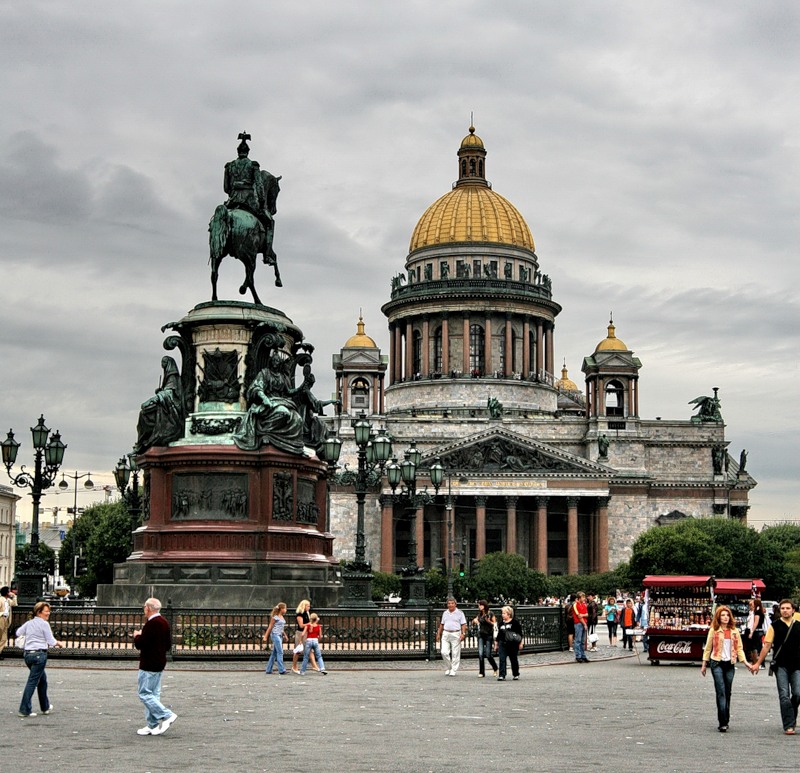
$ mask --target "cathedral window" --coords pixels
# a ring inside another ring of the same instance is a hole
[[[442,327],[440,326],[436,328],[434,334],[433,345],[434,367],[434,372],[441,373],[443,366],[443,334]]]
[[[369,395],[370,389],[368,381],[362,377],[357,377],[351,384],[351,388],[350,405],[356,409],[369,409]]]
[[[473,377],[478,377],[483,375],[485,371],[485,345],[484,328],[480,325],[472,324],[469,330],[469,354],[470,372]]]
[[[412,349],[412,369],[415,379],[421,374],[422,368],[422,334],[416,329],[413,334]]]
[[[614,380],[607,383],[605,390],[606,394],[606,416],[624,416],[624,395],[625,391],[622,383],[617,380]]]

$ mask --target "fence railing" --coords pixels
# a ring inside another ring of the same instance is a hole
[[[339,608],[315,609],[323,626],[322,646],[327,660],[433,659],[436,653],[435,638],[442,610],[440,606],[383,608],[353,610]],[[161,612],[171,623],[173,640],[172,659],[264,659],[263,635],[269,625],[270,613],[250,610],[200,610],[164,606]],[[142,627],[144,621],[141,608],[59,607],[56,603],[51,609],[50,624],[56,639],[66,642],[66,648],[51,650],[51,657],[136,658],[138,653],[133,644],[133,632]],[[519,607],[515,613],[522,626],[525,652],[542,652],[562,650],[565,646],[561,610],[556,607]],[[30,617],[30,609],[15,608],[6,654],[20,654],[12,635],[17,626]],[[477,653],[477,626],[469,625],[464,654],[469,656]],[[287,613],[287,633],[293,630],[293,613]],[[468,620],[474,618],[475,611],[468,608],[464,610]],[[286,651],[291,652],[292,635]]]

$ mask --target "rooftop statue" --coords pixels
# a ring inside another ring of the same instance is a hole
[[[249,288],[255,303],[261,303],[255,288],[254,279],[257,255],[261,253],[265,264],[273,266],[276,286],[282,286],[276,255],[273,249],[274,217],[277,211],[276,203],[280,188],[279,183],[281,178],[261,169],[259,163],[249,158],[250,149],[247,142],[252,136],[243,131],[237,136],[241,141],[237,149],[238,158],[225,164],[224,190],[228,195],[227,201],[217,207],[209,224],[210,262],[211,266],[212,300],[217,301],[217,281],[220,262],[226,256],[233,256],[245,265],[245,280],[238,290],[243,295]]]
[[[690,418],[692,422],[722,422],[721,409],[721,403],[718,397],[718,387],[713,387],[714,397],[705,396],[701,396],[687,403],[696,406],[698,412]]]

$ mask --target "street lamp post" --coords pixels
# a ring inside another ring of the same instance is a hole
[[[70,584],[73,590],[75,590],[75,580],[77,573],[77,559],[78,557],[76,539],[76,530],[78,515],[77,496],[78,498],[78,481],[84,478],[88,479],[84,483],[85,490],[94,490],[94,484],[91,478],[91,473],[80,474],[76,471],[73,475],[68,475],[62,472],[62,480],[58,483],[59,487],[62,491],[66,491],[69,487],[69,483],[67,483],[67,478],[74,481],[73,521],[70,531],[73,558],[72,563],[73,564]]]
[[[141,501],[139,493],[139,468],[134,454],[131,453],[120,458],[113,472],[116,484],[131,518],[132,530],[138,529],[141,510]],[[131,489],[127,488],[132,475],[133,477]]]
[[[382,428],[375,433],[363,410],[352,422],[357,452],[358,467],[355,473],[347,470],[339,475],[340,482],[353,482],[357,504],[357,522],[354,559],[346,568],[343,574],[345,595],[342,606],[372,606],[371,585],[373,577],[371,563],[366,560],[365,511],[366,496],[376,474],[382,475],[383,469],[391,455],[391,440]],[[336,469],[342,442],[337,436],[331,435],[326,439],[324,454],[332,474]]]
[[[407,564],[402,571],[402,593],[403,603],[407,605],[426,604],[424,581],[421,575],[423,569],[417,565],[416,516],[417,508],[433,502],[434,497],[425,490],[417,494],[417,471],[423,455],[416,447],[416,443],[412,441],[411,446],[404,454],[404,462],[398,463],[396,456],[386,468],[387,477],[394,499],[405,504],[409,515],[409,554]],[[429,468],[430,480],[437,494],[444,477],[444,469],[438,458]],[[398,494],[397,487],[403,482],[404,486]]]
[[[34,470],[32,475],[22,464],[18,475],[12,475],[12,468],[15,464],[20,444],[14,437],[13,430],[9,430],[7,438],[0,443],[2,459],[12,484],[18,487],[30,488],[33,502],[33,513],[29,559],[18,573],[20,583],[19,588],[20,601],[35,600],[42,594],[43,580],[47,573],[44,558],[39,551],[39,514],[42,492],[51,487],[62,463],[66,446],[61,440],[60,432],[56,431],[51,434],[45,423],[44,418],[41,414],[38,424],[31,429],[34,452]]]

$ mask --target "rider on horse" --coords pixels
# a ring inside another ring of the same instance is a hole
[[[273,213],[269,209],[274,209],[274,203],[268,210],[267,204],[267,193],[265,189],[265,174],[261,172],[259,162],[249,159],[250,149],[246,141],[252,138],[248,133],[242,132],[237,136],[241,141],[237,149],[238,159],[226,163],[223,187],[229,198],[224,205],[229,209],[242,209],[248,211],[261,222],[268,234],[273,231]]]

